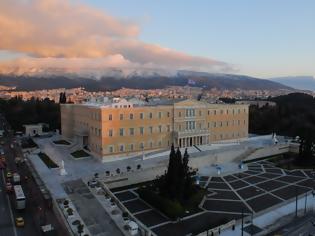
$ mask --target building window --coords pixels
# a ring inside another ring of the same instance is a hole
[[[167,117],[170,117],[170,112],[167,112]]]
[[[150,143],[150,148],[154,147],[153,146],[152,140]]]
[[[122,128],[120,128],[119,131],[120,136],[124,136],[124,129]]]
[[[227,120],[226,122],[226,126],[229,126],[229,122]]]
[[[199,110],[199,116],[202,116],[202,112],[203,111]]]
[[[226,110],[226,114],[229,114],[229,110]]]
[[[112,153],[113,153],[114,149],[113,150],[113,146],[109,146],[109,152]]]
[[[210,128],[210,123],[208,121],[208,128]]]
[[[220,114],[222,115],[223,114],[223,110],[220,110]]]
[[[217,110],[214,110],[214,114],[215,116],[217,112],[215,111]]]
[[[223,122],[221,120],[220,125],[221,128],[223,126]]]
[[[181,112],[180,113],[179,111],[178,116],[181,117]]]
[[[143,135],[144,133],[144,127],[140,127],[140,135]]]
[[[216,127],[216,122],[214,122],[214,127]]]
[[[124,151],[124,145],[120,145],[120,150],[119,148],[120,152],[122,152]]]
[[[240,125],[240,120],[238,120],[238,125]]]
[[[132,120],[133,120],[134,116],[132,113],[130,114],[129,115],[129,119]]]
[[[134,128],[130,128],[129,131],[129,133],[132,137],[134,134]]]
[[[144,149],[144,143],[142,143],[144,142],[140,143],[140,149]]]
[[[144,114],[142,113],[140,113],[140,119],[143,119],[144,118]]]
[[[238,109],[238,114],[240,114],[240,109]]]
[[[130,151],[133,151],[134,149],[134,144],[130,144]]]
[[[152,134],[153,132],[153,127],[151,125],[149,128],[149,133]]]
[[[120,114],[120,120],[123,120],[123,114]]]
[[[208,115],[210,115],[210,110],[208,110]]]
[[[152,119],[153,117],[153,115],[150,111],[149,116],[149,118]]]
[[[112,120],[112,114],[109,114],[109,120]]]
[[[162,115],[162,113],[160,111],[158,117],[159,115],[159,119],[161,119]]]
[[[163,132],[162,131],[162,127],[163,126],[159,125],[159,133]]]
[[[111,128],[109,131],[109,137],[112,137],[113,135],[113,130]]]

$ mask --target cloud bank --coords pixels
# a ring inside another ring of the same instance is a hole
[[[234,70],[229,64],[204,57],[192,56],[185,53],[170,49],[161,46],[143,42],[138,39],[140,30],[138,25],[115,18],[104,12],[81,3],[68,0],[2,0],[0,4],[0,50],[24,53],[26,58],[18,59],[0,63],[0,67],[5,68],[20,66],[25,67],[35,66],[48,67],[56,66],[73,67],[104,67],[108,66],[125,67],[145,67],[171,69],[187,69],[224,72]]]

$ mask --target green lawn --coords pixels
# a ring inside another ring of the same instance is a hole
[[[90,155],[88,153],[83,150],[78,150],[76,151],[71,153],[71,155],[75,158],[80,158],[87,157]]]
[[[57,141],[53,141],[53,143],[61,145],[70,145],[70,143],[68,141],[64,140],[55,140]]]
[[[44,153],[40,152],[38,155],[43,162],[45,163],[48,168],[58,168],[59,166],[53,161],[52,161],[48,155]]]

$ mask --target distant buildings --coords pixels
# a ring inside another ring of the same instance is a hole
[[[124,99],[115,99],[104,98],[83,104],[61,104],[61,126],[62,134],[65,139],[71,140],[81,147],[87,148],[96,156],[104,159],[114,157],[120,157],[134,155],[149,151],[163,149],[168,149],[173,142],[176,146],[185,147],[196,145],[203,145],[224,140],[244,138],[248,136],[248,105],[213,104],[203,101],[192,100],[154,99],[147,102],[133,98],[128,100]]]

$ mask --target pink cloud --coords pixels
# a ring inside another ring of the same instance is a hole
[[[139,31],[139,27],[135,24],[114,18],[107,13],[80,3],[67,0],[47,0],[43,1],[39,0],[11,0],[9,1],[0,1],[0,50],[6,50],[25,53],[28,57],[23,59],[25,64],[25,60],[30,60],[30,64],[44,65],[45,63],[52,62],[56,65],[57,61],[50,58],[64,58],[63,63],[67,65],[74,62],[73,58],[94,58],[94,60],[82,60],[90,66],[92,61],[97,65],[117,59],[117,54],[121,58],[120,63],[113,63],[117,65],[122,65],[162,67],[185,69],[191,69],[211,71],[224,71],[232,69],[229,64],[204,57],[193,56],[157,45],[142,42],[138,39]],[[22,63],[16,60],[4,65],[7,66]],[[29,57],[40,58],[35,60]]]

